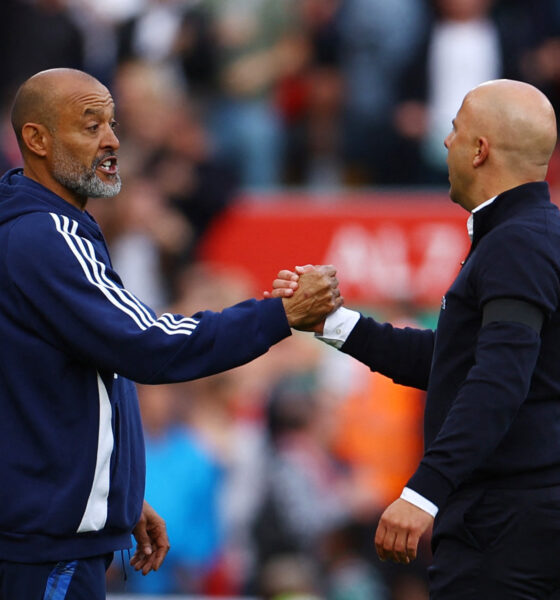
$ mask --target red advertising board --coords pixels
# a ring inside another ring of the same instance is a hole
[[[320,196],[285,194],[259,198],[247,196],[236,203],[215,223],[201,247],[201,258],[221,265],[246,268],[262,290],[268,289],[278,270],[301,264],[333,264],[337,267],[341,290],[348,305],[383,305],[396,302],[411,302],[421,307],[432,308],[438,306],[442,296],[458,271],[470,244],[466,230],[467,212],[450,202],[446,194],[384,192],[358,195]]]

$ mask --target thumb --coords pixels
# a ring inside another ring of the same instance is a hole
[[[135,536],[137,543],[138,548],[146,555],[152,554],[152,547],[150,538],[147,531],[146,527],[139,527],[135,532]]]
[[[148,538],[140,540],[138,543],[138,548],[144,555],[148,556],[152,554],[152,547],[150,542]]]
[[[311,271],[315,269],[314,265],[308,264],[307,265],[301,266],[297,266],[295,267],[296,273],[301,274]]]

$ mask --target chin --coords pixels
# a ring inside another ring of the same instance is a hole
[[[450,187],[449,190],[448,194],[452,202],[459,204],[459,202],[457,198],[457,196],[452,187]]]
[[[469,204],[471,204],[468,197],[464,197],[450,189],[449,196],[452,202],[460,206],[464,209],[470,212]]]

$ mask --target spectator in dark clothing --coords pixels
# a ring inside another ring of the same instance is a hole
[[[417,52],[410,56],[409,63],[402,76],[400,86],[400,99],[394,115],[396,129],[399,134],[400,181],[405,183],[445,185],[447,181],[446,153],[441,141],[445,136],[456,109],[469,89],[485,81],[502,77],[519,79],[519,59],[522,50],[529,42],[530,27],[521,30],[513,25],[509,16],[493,9],[494,0],[433,0],[432,21]]]
[[[3,0],[0,23],[0,42],[3,58],[0,62],[0,97],[5,101],[12,96],[18,86],[31,75],[39,71],[56,67],[83,68],[84,47],[81,31],[69,14],[66,4],[63,0],[38,0],[34,2],[27,0]]]

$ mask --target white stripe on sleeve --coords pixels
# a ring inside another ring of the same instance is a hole
[[[50,213],[57,230],[63,238],[82,269],[87,280],[94,286],[99,289],[112,304],[131,318],[142,331],[152,327],[157,327],[169,335],[191,335],[200,321],[189,317],[177,317],[166,312],[156,321],[147,309],[134,295],[124,288],[119,286],[106,275],[106,264],[97,259],[94,248],[91,242],[77,234],[78,223],[66,217]]]

